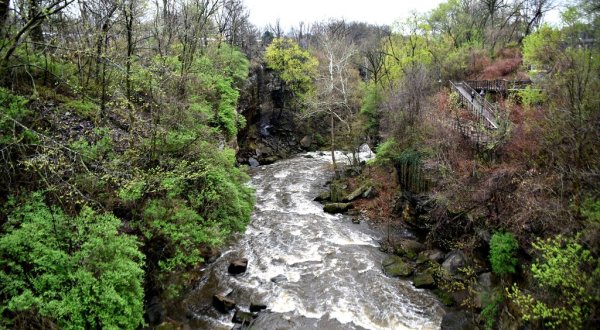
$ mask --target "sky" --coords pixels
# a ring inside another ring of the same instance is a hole
[[[259,28],[264,28],[269,24],[273,24],[279,18],[281,26],[286,31],[303,21],[308,24],[332,18],[343,18],[347,21],[357,21],[380,25],[389,25],[408,16],[412,10],[422,13],[427,12],[446,0],[243,0],[250,13],[250,21]],[[550,14],[547,20],[553,21],[558,19],[558,12]]]
[[[325,20],[329,18],[343,18],[347,21],[358,21],[381,25],[385,24],[390,25],[395,21],[408,16],[411,11],[426,12],[434,8],[445,0],[243,0],[250,13],[250,21],[256,26],[261,28],[273,23],[279,18],[281,26],[286,30],[302,21],[308,23]]]

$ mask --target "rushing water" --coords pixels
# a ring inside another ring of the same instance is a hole
[[[260,315],[251,329],[438,329],[444,312],[438,301],[427,291],[414,288],[409,281],[386,277],[381,271],[381,263],[385,255],[378,250],[378,235],[365,224],[353,224],[348,216],[326,214],[319,203],[311,201],[324,189],[328,177],[329,155],[311,153],[270,165],[254,169],[252,184],[256,189],[257,201],[252,221],[244,235],[203,272],[203,276],[197,287],[183,300],[191,327],[199,329],[232,329],[231,314],[220,314],[210,306],[212,294],[222,293],[235,300],[238,306],[247,309],[250,303],[265,303],[269,309]],[[249,260],[247,273],[235,276],[227,275],[227,267],[230,261],[239,256]]]

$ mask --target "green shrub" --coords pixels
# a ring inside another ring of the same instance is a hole
[[[399,146],[397,142],[392,138],[391,138],[378,145],[376,148],[376,162],[389,164],[393,162],[398,156],[399,152]]]
[[[582,215],[587,218],[589,222],[600,224],[600,200],[596,200],[589,198],[588,197],[583,203],[581,210]]]
[[[27,140],[22,142],[35,140],[35,136],[32,132],[25,130],[20,126],[14,122],[26,123],[26,119],[33,115],[32,111],[26,108],[28,100],[22,97],[14,95],[8,90],[0,87],[0,144],[11,144],[25,137]]]
[[[89,101],[79,100],[73,100],[66,102],[62,105],[64,109],[73,111],[82,118],[88,119],[93,121],[98,119],[100,108],[98,105]]]
[[[538,104],[542,104],[547,98],[547,97],[541,89],[532,88],[531,86],[527,86],[525,89],[519,90],[518,94],[523,104],[530,106]]]
[[[480,317],[485,321],[485,328],[488,330],[494,329],[494,324],[499,311],[500,304],[502,303],[502,296],[498,295],[492,295],[492,298],[488,295],[485,300],[487,300],[483,308],[480,313]]]
[[[540,320],[546,328],[558,328],[583,329],[590,316],[594,314],[600,300],[599,296],[600,278],[600,266],[597,258],[581,245],[575,239],[559,236],[543,240],[539,240],[532,246],[541,255],[531,266],[532,275],[539,289],[533,294],[521,292],[515,283],[508,291],[508,295],[519,308],[525,321]]]
[[[110,137],[109,133],[107,129],[96,129],[96,133],[97,133],[99,137],[96,141],[91,143],[83,137],[76,141],[71,143],[70,148],[78,152],[83,157],[85,161],[100,159],[109,154],[112,150],[112,141]]]
[[[235,166],[235,152],[229,149],[219,150],[209,143],[196,141],[191,149],[197,148],[202,151],[193,162],[179,158],[162,157],[160,166],[137,172],[130,179],[123,182],[117,196],[125,202],[136,202],[141,218],[133,223],[144,235],[147,241],[160,241],[165,247],[162,255],[158,262],[162,271],[182,271],[203,261],[199,252],[202,246],[215,246],[221,244],[229,233],[243,231],[250,218],[253,207],[253,191],[246,183],[248,178],[242,169]]]
[[[489,256],[492,267],[492,271],[500,276],[515,273],[515,267],[518,261],[515,255],[518,248],[518,243],[513,234],[509,233],[501,233],[497,232],[492,235],[490,243],[490,256]]]
[[[57,208],[50,208],[43,203],[41,193],[36,193],[9,215],[8,223],[4,226],[5,234],[0,237],[0,315],[8,313],[33,313],[53,321],[61,328],[70,329],[96,328],[115,329],[134,329],[143,325],[143,257],[135,237],[119,234],[120,220],[109,214],[98,214],[85,206],[77,217],[69,217]],[[8,325],[9,317],[0,317],[0,327]]]

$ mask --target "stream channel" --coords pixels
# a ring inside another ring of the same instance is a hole
[[[315,152],[301,155],[269,165],[251,169],[252,183],[256,190],[256,204],[252,219],[245,233],[224,251],[218,259],[203,270],[201,279],[183,299],[190,327],[197,329],[233,329],[232,314],[221,314],[210,305],[213,294],[224,294],[236,301],[238,308],[247,309],[251,303],[262,303],[269,307],[259,315],[250,329],[439,329],[444,311],[437,299],[427,290],[417,289],[407,280],[387,277],[382,271],[381,264],[386,255],[378,249],[381,234],[369,228],[368,223],[353,224],[349,216],[324,214],[322,205],[312,200],[325,189],[330,173],[330,155]],[[248,267],[245,273],[233,276],[226,273],[229,262],[236,258],[248,258]],[[338,159],[346,158],[340,152]]]

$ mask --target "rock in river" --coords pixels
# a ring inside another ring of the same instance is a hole
[[[329,204],[325,204],[323,208],[325,212],[332,214],[341,213],[345,212],[351,208],[352,208],[352,204],[350,203],[327,203]]]
[[[243,258],[238,258],[240,259],[236,259],[231,262],[228,268],[228,272],[231,274],[235,275],[243,273],[247,270],[248,260],[249,259]]]
[[[259,312],[266,309],[267,307],[267,305],[259,303],[251,303],[249,308],[250,312],[254,313],[255,312]]]
[[[236,311],[232,319],[232,323],[237,323],[249,325],[255,317],[252,313],[239,310],[236,310]]]
[[[213,307],[222,313],[227,313],[235,308],[236,304],[235,301],[222,295],[218,294],[217,294],[213,296],[212,303]]]

